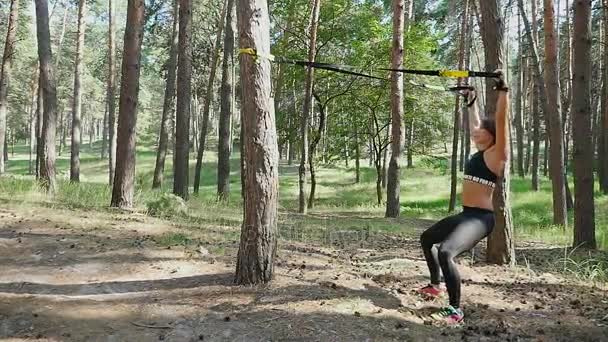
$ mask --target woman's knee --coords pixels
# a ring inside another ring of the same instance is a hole
[[[423,232],[420,237],[420,242],[423,248],[424,247],[432,247],[433,243],[432,235],[429,230],[427,230]]]

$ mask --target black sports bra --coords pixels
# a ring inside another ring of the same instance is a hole
[[[464,180],[470,181],[484,185],[494,188],[498,177],[488,168],[485,162],[484,157],[484,151],[479,151],[471,156],[467,162],[465,167]]]

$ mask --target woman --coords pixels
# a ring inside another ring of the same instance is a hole
[[[429,285],[417,291],[426,297],[435,298],[440,297],[444,291],[440,288],[440,269],[443,275],[449,297],[449,306],[432,315],[433,319],[453,324],[461,322],[465,317],[460,305],[461,280],[454,259],[460,254],[471,249],[481,240],[488,236],[492,231],[495,223],[494,218],[492,197],[498,176],[503,175],[510,153],[509,147],[508,108],[508,89],[502,76],[497,80],[495,89],[498,93],[495,120],[486,119],[480,120],[474,90],[466,93],[472,140],[475,144],[478,152],[472,155],[466,165],[462,193],[463,211],[459,214],[445,218],[426,230],[421,236],[421,244],[429,270],[431,281]]]

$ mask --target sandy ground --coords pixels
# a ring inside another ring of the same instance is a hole
[[[263,287],[239,287],[232,284],[237,242],[220,238],[227,227],[186,228],[175,223],[139,215],[110,212],[92,212],[24,206],[0,210],[0,339],[4,341],[500,341],[608,341],[608,293],[605,287],[572,281],[532,266],[509,269],[472,262],[470,252],[460,259],[463,280],[463,304],[467,322],[458,328],[431,325],[426,317],[446,301],[427,302],[412,292],[427,283],[425,264],[416,239],[377,234],[353,244],[341,244],[340,249],[280,240],[275,282]],[[523,260],[560,258],[560,250],[531,244],[517,251]],[[169,232],[189,234],[198,243],[186,246],[165,246],[157,238]],[[428,222],[416,220],[403,223],[406,230],[422,229]],[[484,250],[477,248],[475,260]]]

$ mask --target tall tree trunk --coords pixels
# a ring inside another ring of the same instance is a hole
[[[574,190],[575,194],[574,221],[574,246],[582,246],[596,249],[595,228],[593,154],[591,143],[591,110],[590,105],[591,55],[591,1],[575,1],[574,6],[574,31],[573,52],[573,94],[572,113],[574,117],[573,135],[574,151]]]
[[[533,102],[531,114],[532,114],[532,122],[533,128],[532,135],[533,143],[532,150],[531,171],[532,175],[531,179],[532,183],[532,190],[537,191],[539,190],[539,174],[540,152],[540,135],[541,137],[540,128],[540,108],[538,91],[536,86],[534,84],[533,97]]]
[[[67,23],[67,19],[69,11],[67,6],[65,6],[64,11],[61,28],[60,34],[57,46],[57,50],[54,67],[55,73],[56,73],[55,78],[61,77],[61,72],[59,67],[62,60],[63,45],[66,31]],[[66,130],[65,109],[62,104],[62,100],[59,96],[57,99],[57,110],[60,111],[59,125],[60,133],[59,131],[60,137],[58,154],[60,157],[63,153],[63,150],[66,145]]]
[[[7,34],[6,39],[0,74],[0,143],[0,155],[4,156],[6,151],[4,142],[6,141],[7,117],[8,105],[8,89],[14,51],[14,47],[16,40],[17,27],[18,23],[19,4],[19,0],[11,0],[10,11],[8,22]],[[5,172],[5,163],[4,158],[0,158],[0,176]]]
[[[36,171],[36,179],[40,179],[42,175],[41,176],[41,171],[42,163],[44,159],[44,148],[43,125],[44,120],[43,99],[43,83],[41,73],[41,69],[39,66],[38,75],[38,90],[37,94],[36,117]]]
[[[171,40],[171,46],[169,58],[167,65],[166,85],[165,88],[163,109],[161,117],[159,138],[152,188],[155,189],[160,188],[163,182],[166,156],[167,152],[169,136],[169,124],[175,108],[175,98],[177,62],[178,57],[179,7],[179,0],[173,0],[173,24]]]
[[[107,100],[105,106],[104,115],[101,123],[102,125],[102,130],[101,128],[102,133],[101,142],[102,140],[100,155],[100,157],[102,160],[107,158],[108,147],[108,143],[107,139],[108,135],[108,105]]]
[[[603,80],[601,108],[601,124],[600,147],[598,155],[599,175],[600,190],[605,194],[608,194],[608,49],[606,46],[608,43],[608,0],[602,0],[603,7],[602,12],[602,18],[604,25],[602,40],[604,48],[602,56],[603,60],[603,65],[602,76]]]
[[[414,135],[415,123],[415,119],[413,116],[410,121],[410,123],[408,131],[408,135],[407,162],[407,168],[412,168],[414,167],[413,160],[413,155]]]
[[[124,38],[121,87],[120,92],[117,137],[116,166],[111,203],[111,207],[129,208],[133,206],[136,155],[136,130],[139,88],[140,64],[145,8],[144,0],[128,0],[127,11],[127,19]]]
[[[66,143],[65,132],[66,134],[65,119],[65,109],[64,109],[58,105],[58,110],[60,111],[59,122],[58,120],[59,128],[59,142],[58,155],[62,157],[63,151],[64,146],[65,148]],[[60,100],[57,101],[60,102]]]
[[[45,0],[35,0],[37,24],[38,53],[41,71],[41,80],[43,96],[44,114],[42,133],[42,148],[43,158],[41,158],[40,173],[40,179],[43,187],[49,194],[53,195],[56,190],[55,167],[56,151],[55,146],[57,110],[57,103],[56,86],[52,58],[48,11],[48,2]]]
[[[299,170],[299,213],[306,213],[307,209],[306,202],[306,170],[308,162],[307,158],[309,157],[308,148],[308,127],[313,108],[313,98],[314,70],[312,67],[308,67],[307,70],[305,84],[305,93],[303,109],[300,125],[300,138],[301,150]],[[309,35],[310,39],[308,43],[308,62],[315,62],[317,34],[320,11],[321,0],[310,0],[311,11]]]
[[[38,134],[37,135],[38,129],[37,110],[36,103],[37,105],[37,99],[39,80],[39,68],[37,67],[35,72],[35,76],[32,81],[31,91],[30,121],[30,134],[29,167],[29,173],[33,175],[33,174],[37,174],[36,155],[36,146]]]
[[[82,65],[85,34],[85,24],[86,0],[79,0],[78,21],[78,38],[76,55],[75,60],[74,91],[72,118],[71,145],[71,157],[70,180],[74,182],[80,182],[80,150],[81,128],[81,111],[82,107],[81,90]]]
[[[515,104],[515,126],[517,141],[517,171],[520,178],[525,178],[524,167],[524,142],[523,113],[525,106],[523,105],[524,99],[523,100],[524,74],[524,61],[522,45],[523,43],[521,28],[521,10],[518,19],[518,43],[517,66],[518,64],[517,73]]]
[[[115,58],[115,47],[113,1],[115,0],[108,0],[108,18],[109,22],[108,31],[108,65],[107,88],[108,123],[109,159],[109,183],[111,187],[114,181],[115,175],[117,147],[116,121],[115,110],[115,93],[116,89],[115,80],[116,71]]]
[[[513,237],[512,217],[511,212],[509,190],[510,177],[508,171],[510,166],[506,165],[504,174],[497,182],[497,186],[494,192],[494,205],[496,221],[495,227],[492,233],[488,238],[488,244],[487,259],[490,263],[514,265],[515,261],[515,251]],[[480,1],[480,9],[482,21],[482,39],[485,51],[486,67],[489,70],[497,69],[502,67],[502,49],[504,32],[504,28],[502,20],[499,16],[498,5],[498,0]],[[486,115],[493,118],[496,107],[497,95],[492,88],[491,82],[486,82]]]
[[[316,170],[314,164],[315,154],[320,141],[324,130],[326,126],[327,114],[327,103],[323,104],[320,99],[317,99],[319,110],[320,115],[319,120],[319,125],[315,135],[313,137],[310,144],[308,161],[309,165],[311,180],[311,185],[310,192],[308,200],[308,209],[314,208],[314,203],[316,188]]]
[[[360,183],[360,158],[361,160],[360,144],[358,128],[356,124],[353,125],[355,141],[355,183]]]
[[[245,160],[245,184],[244,215],[240,245],[237,257],[237,264],[235,280],[236,284],[252,284],[267,283],[272,279],[277,248],[278,194],[278,151],[274,109],[271,97],[271,64],[267,59],[261,58],[256,61],[252,56],[242,55],[240,60],[242,92],[242,116],[244,132]],[[238,15],[240,46],[252,48],[261,53],[270,54],[269,15],[266,0],[238,0]]]
[[[534,78],[533,135],[534,143],[532,161],[532,187],[534,191],[539,191],[539,178],[540,140],[540,109],[542,104],[544,114],[548,117],[547,99],[545,85],[542,76],[540,65],[538,49],[536,23],[536,0],[532,0],[532,25],[526,15],[523,0],[518,0],[519,9],[523,20],[528,43]]]
[[[205,101],[204,100],[202,120],[200,129],[199,146],[197,153],[197,159],[194,178],[193,191],[197,195],[199,193],[200,181],[204,153],[206,145],[206,140],[209,122],[210,108],[213,101],[214,91],[213,91],[216,75],[219,57],[220,48],[222,41],[222,34],[224,27],[224,22],[227,11],[227,0],[226,0],[219,22],[214,48],[213,54],[211,58],[211,63],[209,77],[207,85]]]
[[[400,175],[404,130],[403,120],[404,108],[404,101],[403,74],[399,72],[391,72],[391,156],[389,164],[387,179],[387,199],[385,217],[390,217],[395,218],[400,216]],[[404,46],[404,34],[405,4],[404,0],[393,0],[393,38],[392,47],[391,68],[398,69],[402,68],[403,64]]]
[[[218,178],[217,191],[218,199],[223,201],[228,200],[230,191],[230,167],[231,145],[230,141],[233,107],[232,99],[234,92],[234,78],[232,64],[233,66],[235,40],[234,33],[236,30],[236,13],[234,4],[234,0],[228,0],[228,4],[224,42],[224,52],[222,65],[221,106],[219,121],[218,160]]]
[[[558,54],[558,43],[556,25],[555,26],[554,0],[544,0],[545,56],[545,82],[547,90],[546,94],[547,106],[546,104],[545,116],[549,124],[550,164],[550,173],[552,182],[553,206],[553,224],[566,227],[567,223],[567,213],[565,179],[564,150],[563,143],[562,124],[559,75]]]
[[[192,0],[180,0],[179,13],[179,51],[178,62],[176,120],[175,147],[174,181],[173,188],[173,194],[188,200],[190,135],[191,83],[192,68],[191,49],[192,21]]]
[[[8,152],[8,141],[10,137],[10,132],[8,129],[3,143],[3,148],[4,150],[2,159],[5,164],[8,163],[9,159]]]
[[[455,208],[457,196],[458,170],[458,147],[461,118],[461,107],[460,96],[457,96],[455,102],[454,116],[453,133],[452,156],[451,163],[451,188],[449,204],[449,212],[453,212]],[[469,4],[468,0],[465,0],[463,4],[463,11],[461,15],[461,23],[459,35],[459,43],[458,66],[459,70],[464,70],[467,30],[468,31],[467,25],[469,21],[469,16],[468,12],[469,8]],[[462,79],[458,79],[458,85],[462,84]]]

